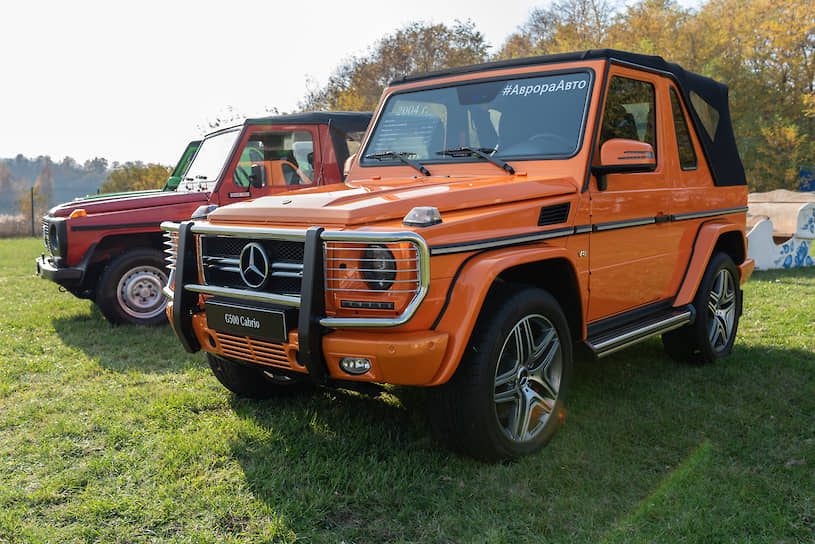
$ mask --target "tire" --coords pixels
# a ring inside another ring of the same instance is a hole
[[[713,363],[716,359],[729,355],[736,337],[740,317],[742,292],[739,287],[738,271],[730,256],[724,253],[716,253],[710,261],[697,291],[693,304],[696,314],[694,322],[681,328],[662,335],[663,346],[668,355],[678,361],[698,364]]]
[[[156,325],[166,322],[165,309],[167,302],[161,290],[167,283],[168,275],[163,256],[160,251],[150,248],[140,248],[125,252],[112,260],[101,274],[95,300],[104,315],[111,323],[120,324]]]
[[[535,288],[502,285],[490,293],[456,373],[447,384],[434,389],[432,399],[431,421],[439,438],[454,450],[473,457],[491,461],[511,459],[535,452],[548,442],[559,427],[564,414],[564,403],[572,372],[572,349],[570,333],[565,316],[555,299],[548,292]]]
[[[276,373],[272,371],[265,371],[261,368],[239,363],[210,353],[206,353],[207,360],[214,375],[222,385],[239,397],[262,400],[286,393],[291,393],[309,388],[309,383],[301,378],[282,373]]]

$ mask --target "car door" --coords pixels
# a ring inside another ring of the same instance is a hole
[[[605,101],[593,165],[599,165],[600,148],[610,139],[635,140],[652,144],[656,158],[656,167],[651,171],[608,173],[604,177],[593,175],[589,186],[592,228],[589,253],[590,287],[588,319],[592,321],[610,317],[669,298],[667,290],[674,276],[679,242],[676,229],[670,223],[671,203],[674,186],[665,157],[665,138],[661,136],[667,111],[660,107],[662,94],[666,92],[662,77],[612,64],[606,84]]]
[[[247,133],[245,143],[238,158],[230,181],[232,186],[228,195],[233,199],[252,198],[315,185],[315,173],[319,172],[321,156],[314,150],[319,150],[318,130],[316,125],[304,126],[263,126],[253,127]],[[251,186],[252,167],[261,177],[261,186]]]

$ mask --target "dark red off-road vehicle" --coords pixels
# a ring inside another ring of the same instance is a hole
[[[166,299],[160,294],[168,278],[162,251],[161,221],[189,219],[199,208],[202,212],[231,203],[294,189],[342,182],[344,162],[358,147],[371,118],[371,113],[351,112],[297,114],[247,120],[241,125],[219,130],[208,135],[201,141],[192,161],[186,165],[180,164],[163,190],[115,194],[107,198],[91,197],[59,205],[49,210],[42,220],[43,236],[47,252],[37,259],[37,273],[79,297],[94,300],[108,320],[115,323],[156,324],[165,320]]]

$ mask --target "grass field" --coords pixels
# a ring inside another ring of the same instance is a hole
[[[578,362],[564,426],[544,451],[514,463],[490,465],[449,454],[432,440],[421,390],[394,387],[374,397],[330,389],[264,402],[239,400],[218,384],[199,356],[184,353],[169,328],[111,327],[91,303],[78,300],[33,275],[40,239],[0,240],[0,543],[262,542],[345,543],[419,542],[532,543],[727,542],[786,543],[815,541],[815,269],[755,274],[745,288],[745,310],[734,355],[712,366],[694,367],[677,364],[665,356],[657,339],[599,361]]]

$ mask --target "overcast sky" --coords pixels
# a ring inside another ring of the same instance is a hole
[[[79,0],[63,1],[9,0],[3,3],[0,43],[0,157],[50,155],[56,162],[69,155],[81,163],[96,156],[119,162],[138,160],[173,165],[189,140],[201,135],[201,128],[230,106],[247,115],[262,115],[270,107],[291,112],[306,94],[308,77],[322,86],[336,67],[350,56],[365,54],[378,39],[413,21],[453,24],[455,19],[472,20],[495,51],[522,24],[534,6],[548,5],[549,1],[470,0],[466,2],[361,0],[342,2],[328,0],[207,2],[180,0],[142,0],[131,2]]]

